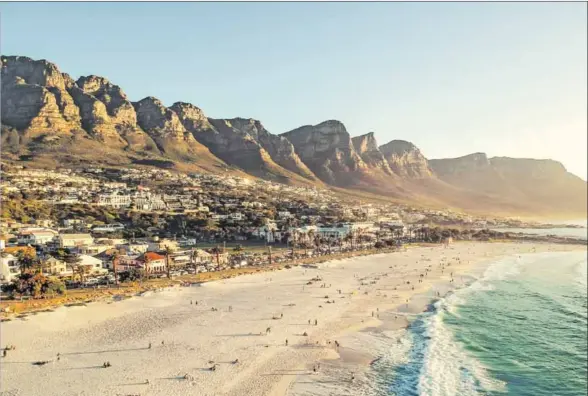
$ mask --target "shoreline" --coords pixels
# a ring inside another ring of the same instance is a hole
[[[314,383],[299,384],[297,378],[289,382],[286,393],[271,393],[276,396],[285,395],[289,396],[335,394],[348,394],[343,391],[357,381],[363,381],[362,385],[366,386],[374,380],[374,364],[382,360],[389,351],[387,349],[375,352],[364,346],[378,341],[383,335],[389,343],[385,347],[401,342],[409,330],[410,325],[424,314],[435,310],[434,304],[441,300],[449,297],[458,290],[467,288],[481,278],[485,273],[496,261],[511,256],[508,254],[492,256],[467,268],[466,272],[458,274],[460,281],[454,284],[445,281],[439,280],[423,291],[412,296],[408,308],[402,304],[382,312],[382,319],[378,318],[358,328],[346,330],[343,342],[350,342],[354,345],[360,344],[360,348],[342,348],[335,354],[324,357],[321,361],[331,368],[326,375],[341,375],[340,371],[344,370],[353,375],[353,381],[345,381],[345,377],[339,377],[339,381],[332,381],[333,387],[323,386],[330,383],[318,376]],[[551,244],[542,244],[548,249],[543,251],[536,251],[536,245],[532,251],[521,254],[537,254],[559,250]],[[574,251],[583,249],[579,247],[558,251]],[[395,319],[390,319],[393,314]]]
[[[147,294],[140,298],[125,299],[116,303],[98,302],[86,306],[66,307],[1,324],[3,344],[14,344],[19,348],[3,358],[1,395],[16,392],[22,394],[73,395],[90,388],[97,395],[135,394],[146,395],[282,395],[313,394],[311,390],[339,383],[348,375],[350,367],[368,366],[374,355],[364,348],[366,339],[372,340],[374,330],[387,333],[401,332],[409,321],[391,319],[394,312],[398,316],[417,315],[430,300],[435,290],[448,289],[450,275],[434,265],[444,260],[451,271],[464,277],[481,270],[480,262],[489,262],[506,255],[528,252],[535,248],[539,251],[586,249],[576,245],[563,245],[471,242],[459,243],[449,247],[417,247],[391,254],[381,254],[327,261],[314,268],[294,267],[287,271],[264,272],[203,283],[196,287],[181,287]],[[362,386],[363,374],[358,371],[352,388]],[[51,363],[41,368],[30,363],[45,359]],[[211,361],[219,365],[216,373],[208,371]],[[318,374],[313,374],[312,364],[322,364]],[[421,284],[418,280],[426,268],[431,268]],[[101,368],[102,361],[111,361],[113,368]],[[464,259],[459,263],[449,261],[460,254]],[[62,359],[55,361],[56,353],[61,353]],[[182,379],[186,373],[194,380]],[[333,341],[341,344],[338,352]],[[240,363],[231,364],[237,357]],[[401,306],[408,299],[408,306]]]
[[[125,299],[141,296],[145,293],[161,291],[167,288],[184,287],[188,285],[219,281],[236,277],[266,272],[279,271],[309,265],[319,265],[327,262],[367,256],[397,253],[410,249],[426,247],[442,247],[442,244],[428,243],[406,244],[402,249],[393,248],[379,249],[374,248],[343,253],[298,259],[270,265],[254,266],[190,275],[184,275],[180,277],[155,279],[122,283],[117,286],[102,288],[71,289],[62,295],[37,299],[28,298],[23,300],[16,300],[0,299],[0,322],[6,322],[45,312],[52,312],[57,308],[85,305],[92,303],[106,301],[115,302]],[[505,243],[586,246],[586,241],[546,237],[528,236],[521,239],[501,239],[485,241],[471,240],[457,240],[453,244],[474,243]]]

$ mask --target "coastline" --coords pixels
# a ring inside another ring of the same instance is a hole
[[[368,389],[373,389],[373,382],[377,380],[374,370],[375,366],[390,352],[390,346],[396,346],[404,354],[408,349],[405,339],[410,325],[424,313],[436,310],[436,303],[462,289],[469,287],[484,275],[489,268],[499,260],[517,254],[533,254],[558,251],[563,252],[569,251],[586,250],[583,246],[562,248],[557,245],[537,243],[539,244],[529,244],[530,250],[519,251],[515,248],[510,252],[485,257],[469,266],[463,267],[453,283],[439,279],[420,292],[412,296],[408,305],[401,304],[380,312],[381,317],[354,329],[348,329],[341,338],[343,343],[352,345],[352,348],[341,348],[338,354],[332,354],[323,358],[323,367],[329,368],[322,376],[312,377],[314,381],[300,381],[300,377],[290,382],[286,393],[277,392],[272,395],[303,396],[332,394],[353,395],[360,389],[364,392]],[[338,379],[332,382],[324,379],[330,376]],[[353,381],[348,380],[350,373],[353,377]],[[511,246],[513,243],[505,242]],[[398,359],[397,364],[402,362]]]
[[[18,349],[9,353],[2,363],[2,394],[21,394],[74,395],[85,389],[87,394],[114,395],[118,394],[167,395],[195,394],[204,395],[260,395],[309,394],[330,384],[334,386],[346,385],[350,392],[360,386],[377,352],[365,348],[365,339],[378,333],[401,334],[409,322],[392,316],[405,317],[418,314],[429,304],[437,291],[443,294],[470,281],[496,258],[530,251],[577,250],[586,247],[574,245],[461,242],[448,247],[413,247],[406,251],[327,261],[314,268],[294,267],[287,271],[263,272],[147,294],[140,298],[130,298],[115,303],[99,302],[82,307],[63,308],[2,324],[2,344],[17,344]],[[357,380],[348,386],[344,382],[352,369]],[[52,363],[42,367],[31,365],[35,360],[47,360]],[[449,263],[444,273],[435,265],[442,261]],[[210,361],[220,364],[216,372],[209,372]],[[107,359],[113,368],[104,369],[99,366]],[[312,365],[321,362],[318,374],[313,374]],[[419,276],[427,268],[431,269],[420,284]],[[451,284],[448,272],[454,272],[456,281]],[[462,262],[450,261],[460,255]],[[334,345],[334,339],[340,343],[339,351]],[[55,362],[57,352],[64,357]],[[322,281],[310,281],[318,276],[322,277]],[[199,301],[198,305],[191,305],[191,299]],[[193,380],[181,378],[188,373]],[[318,325],[306,323],[318,319]],[[237,357],[240,363],[230,364]]]

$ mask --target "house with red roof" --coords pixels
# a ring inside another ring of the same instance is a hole
[[[166,272],[166,257],[158,253],[154,252],[146,252],[138,257],[137,261],[141,263],[144,269],[147,273],[151,273]]]

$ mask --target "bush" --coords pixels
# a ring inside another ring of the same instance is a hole
[[[51,279],[47,285],[47,288],[46,293],[64,294],[66,290],[65,284],[60,280],[58,279]]]
[[[118,278],[120,282],[133,281],[141,279],[143,277],[143,273],[141,270],[133,268],[131,270],[118,273]]]
[[[377,249],[381,249],[386,247],[386,244],[384,242],[380,241],[379,241],[375,243],[374,247]]]
[[[63,294],[66,290],[65,286],[61,280],[53,278],[49,278],[40,273],[24,273],[15,278],[10,285],[3,286],[3,291],[10,293],[17,293],[21,295],[28,295],[34,298],[39,298],[51,293]]]

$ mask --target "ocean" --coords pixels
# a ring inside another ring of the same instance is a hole
[[[556,236],[588,240],[588,228],[586,228],[588,220],[586,219],[579,219],[577,220],[571,220],[559,223],[562,224],[567,224],[580,226],[583,228],[550,228],[546,229],[526,228],[496,228],[492,230],[502,232],[506,232],[530,234],[541,235],[554,235]]]
[[[427,312],[421,314],[412,322],[404,336],[390,347],[388,353],[374,365],[370,390],[365,394],[406,396],[411,395],[444,396],[475,395],[549,396],[583,396],[587,395],[588,357],[587,259],[585,251],[535,253],[501,259],[490,265],[482,277],[432,304]]]

